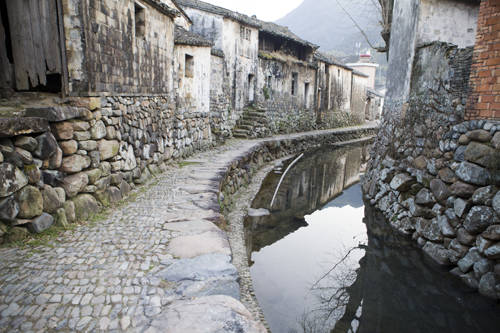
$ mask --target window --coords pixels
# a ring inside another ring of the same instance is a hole
[[[251,30],[242,26],[240,26],[240,37],[241,39],[250,40],[251,38]]]
[[[254,100],[254,76],[253,74],[249,74],[248,77],[248,99],[249,103],[252,103]]]
[[[292,79],[291,94],[295,96],[297,93],[298,74],[299,73],[292,73]]]
[[[270,74],[268,77],[267,75],[267,80],[266,84],[269,89],[273,88],[272,87],[272,77]]]
[[[135,31],[136,37],[145,37],[146,33],[146,11],[144,6],[137,2],[135,2],[134,5]]]
[[[190,78],[194,77],[194,57],[188,54],[185,54],[185,77],[190,77]]]
[[[341,74],[341,72],[339,68],[338,70],[338,78],[340,78]]]
[[[310,83],[305,83],[304,90],[304,100],[305,108],[307,109],[309,106],[309,93]]]

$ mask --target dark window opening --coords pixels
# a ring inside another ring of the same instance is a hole
[[[30,91],[35,91],[53,93],[58,93],[62,91],[62,78],[61,74],[57,73],[53,74],[47,74],[46,77],[46,85],[39,85],[35,87],[30,86]]]
[[[194,57],[188,54],[185,54],[185,77],[190,77],[190,78],[194,77]]]
[[[268,88],[272,88],[272,76],[268,76],[267,78],[267,82],[266,84]]]
[[[11,35],[9,21],[8,17],[6,4],[6,0],[0,0],[0,9],[1,19],[5,34],[5,48],[9,62],[12,64],[14,63],[12,45]]]
[[[254,76],[253,74],[249,74],[248,77],[248,99],[250,103],[254,101]]]
[[[145,7],[140,4],[136,2],[135,2],[134,6],[135,12],[135,31],[136,37],[144,37],[146,34],[146,18]]]
[[[297,93],[298,74],[299,73],[292,73],[292,79],[291,94],[295,96]]]
[[[304,90],[304,98],[305,108],[308,108],[309,106],[309,93],[310,83],[305,83]]]

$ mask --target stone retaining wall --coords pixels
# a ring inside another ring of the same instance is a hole
[[[220,183],[219,201],[223,210],[232,204],[233,196],[242,186],[246,186],[250,181],[254,173],[265,164],[277,159],[288,156],[323,146],[374,136],[377,128],[374,126],[361,126],[356,128],[319,131],[285,136],[279,136],[269,139],[264,140],[260,143],[252,147],[250,151],[245,152],[235,159],[227,169]]]
[[[77,98],[71,104],[35,109],[26,109],[24,118],[15,118],[16,127],[11,131],[4,131],[3,127],[13,129],[11,122],[1,123],[0,156],[0,242],[22,240],[27,236],[28,230],[35,233],[42,232],[54,224],[64,226],[78,220],[86,220],[99,211],[101,206],[108,206],[124,198],[135,185],[144,184],[149,178],[165,169],[165,162],[192,154],[196,150],[205,149],[213,145],[208,113],[184,113],[176,112],[166,96],[151,97],[123,97]]]
[[[500,299],[500,121],[475,120],[458,124],[442,135],[434,150],[427,154],[395,160],[387,156],[378,165],[374,165],[364,180],[363,191],[372,203],[383,212],[392,226],[406,234],[412,235],[425,252],[437,262],[450,268],[452,273],[460,276],[465,283],[482,294],[492,298]],[[423,132],[414,139],[425,141]]]

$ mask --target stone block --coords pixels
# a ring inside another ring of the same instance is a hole
[[[14,197],[15,196],[11,196],[3,199],[0,199],[0,221],[9,222],[13,222],[17,216],[19,212],[19,206]]]
[[[467,162],[462,162],[456,171],[456,175],[463,181],[476,185],[483,186],[488,185],[491,178],[491,175],[489,171],[477,165]]]
[[[472,198],[473,203],[477,205],[486,205],[489,200],[493,198],[496,193],[498,189],[494,186],[486,186],[488,187],[483,187],[476,190],[473,195]]]
[[[450,186],[450,191],[453,196],[464,198],[470,198],[473,194],[477,188],[477,187],[474,186],[460,181],[457,181]]]
[[[74,140],[71,140],[67,141],[61,141],[60,140],[59,145],[63,152],[63,155],[66,156],[71,155],[76,153],[78,149],[78,142]]]
[[[72,156],[65,157],[62,162],[61,172],[62,171],[70,174],[74,173],[77,173],[89,167],[91,163],[91,161],[90,157],[86,156],[76,155],[70,155]]]
[[[498,218],[491,207],[485,206],[473,206],[469,212],[464,222],[464,227],[469,233],[473,234],[477,234],[483,232],[488,227],[493,224],[499,223]]]
[[[33,152],[36,148],[38,145],[38,143],[36,139],[32,137],[28,136],[20,136],[15,139],[14,144],[15,146],[30,151],[28,152]]]
[[[101,161],[104,161],[110,159],[115,156],[118,155],[120,149],[120,145],[118,141],[114,140],[109,141],[107,140],[100,140],[98,143],[98,149],[100,153],[100,157]]]
[[[406,174],[396,174],[391,181],[390,185],[392,189],[400,192],[404,192],[410,189],[411,185],[415,182],[413,178],[413,177],[410,176]]]
[[[500,152],[484,144],[479,143],[475,142],[471,142],[466,148],[464,156],[467,161],[477,164],[486,168],[495,169],[500,169]]]
[[[43,200],[41,192],[36,187],[28,185],[23,188],[18,192],[16,194],[16,199],[19,205],[19,212],[18,217],[24,219],[29,219],[33,218],[42,214],[43,210]]]
[[[73,137],[74,130],[73,126],[71,122],[58,122],[60,123],[55,123],[51,124],[52,132],[58,140],[71,140]]]
[[[97,121],[95,125],[91,127],[90,131],[92,139],[94,140],[98,140],[104,138],[106,135],[107,134],[106,127],[102,121],[100,120],[98,121]]]
[[[82,118],[87,116],[90,111],[84,108],[75,107],[67,106],[49,106],[51,107],[46,107],[30,108],[26,109],[25,114],[26,117],[34,117],[43,118],[51,122],[58,122],[78,118]]]
[[[62,181],[62,186],[66,192],[67,197],[71,198],[73,197],[83,190],[88,184],[89,179],[87,174],[83,172],[82,172],[64,178],[63,183]]]
[[[36,137],[38,145],[33,154],[37,157],[43,160],[47,159],[53,155],[57,152],[58,145],[56,140],[52,133],[48,132]]]
[[[66,214],[66,212],[64,208],[59,208],[54,215],[54,219],[55,225],[65,228],[66,228],[69,226],[68,221]]]
[[[97,214],[99,210],[99,206],[96,200],[92,195],[88,194],[81,194],[72,200],[75,206],[75,216],[78,221],[84,221],[89,219]]]
[[[437,201],[444,201],[452,194],[449,190],[447,185],[442,181],[438,179],[433,179],[430,183],[430,187],[433,194]]]
[[[471,140],[481,142],[489,142],[491,139],[492,138],[490,133],[487,131],[480,129],[478,130],[474,130],[467,133],[467,137]]]
[[[45,119],[37,117],[27,117],[21,118],[15,117],[17,118],[0,118],[0,138],[14,137],[19,135],[34,134],[48,132],[50,129],[49,122]]]
[[[57,210],[63,206],[64,202],[61,198],[57,191],[52,187],[49,185],[44,185],[42,192],[43,204],[43,211],[52,214],[56,213]]]
[[[42,215],[36,218],[29,223],[27,225],[28,229],[33,233],[41,233],[46,230],[52,226],[54,222],[54,219],[50,214],[44,213]]]
[[[65,206],[62,208],[64,208],[67,220],[70,223],[74,223],[76,220],[75,205],[73,201],[66,201],[63,206]]]

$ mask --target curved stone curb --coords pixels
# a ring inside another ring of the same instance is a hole
[[[157,182],[134,201],[115,210],[111,216],[93,225],[83,226],[65,233],[49,246],[40,246],[34,249],[0,248],[0,326],[2,331],[107,331],[216,332],[266,332],[264,326],[254,319],[238,300],[238,275],[230,259],[227,235],[214,226],[225,227],[226,223],[221,212],[231,201],[231,195],[251,178],[256,168],[271,160],[319,145],[354,139],[374,134],[375,126],[296,134],[255,141],[231,141],[226,145],[194,156],[185,167],[170,170],[157,178]]]

